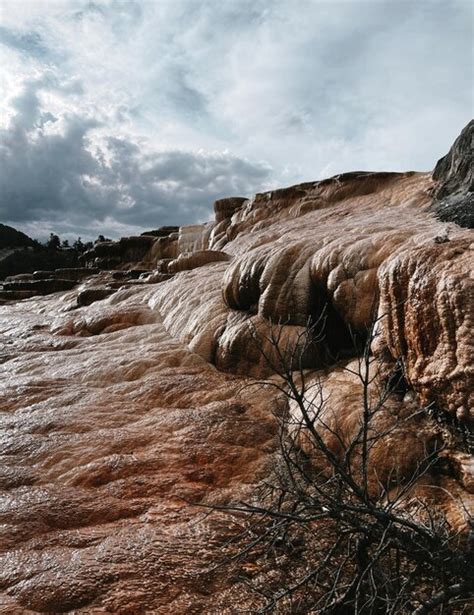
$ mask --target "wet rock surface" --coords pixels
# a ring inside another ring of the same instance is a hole
[[[0,580],[5,608],[2,612],[53,612],[77,609],[81,612],[195,612],[212,604],[203,585],[206,566],[217,556],[211,550],[230,530],[216,519],[197,527],[193,524],[201,512],[186,502],[200,502],[211,493],[223,499],[229,490],[245,493],[246,485],[260,475],[272,450],[272,422],[266,400],[237,400],[240,381],[220,373],[167,334],[158,317],[147,306],[147,296],[124,291],[106,308],[52,318],[60,310],[61,300],[49,298],[14,305],[13,312],[2,316],[2,384],[0,407],[2,414],[2,472]],[[86,330],[95,337],[75,337],[74,345],[54,348],[56,339],[68,339]]]
[[[466,413],[472,406],[472,386],[469,297],[472,291],[472,280],[466,273],[472,269],[473,254],[471,233],[454,224],[446,225],[436,220],[427,210],[433,183],[429,174],[353,174],[258,196],[233,216],[223,251],[233,256],[231,262],[182,273],[157,290],[155,301],[170,332],[222,369],[238,373],[260,376],[265,372],[265,362],[259,350],[252,347],[249,322],[263,331],[273,323],[283,323],[290,348],[309,319],[316,321],[324,314],[327,321],[327,350],[311,360],[313,366],[326,364],[328,356],[343,358],[351,351],[350,330],[363,334],[373,319],[380,318],[380,336],[374,349],[388,366],[403,360],[410,384],[424,403],[437,403],[444,411]]]

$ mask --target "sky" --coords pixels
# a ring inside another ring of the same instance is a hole
[[[473,115],[473,3],[469,0],[345,0],[0,0],[0,221],[43,240],[52,231],[66,238],[94,239],[99,233],[114,238],[165,225],[201,223],[212,218],[214,199],[228,196],[251,196],[254,192],[325,178],[349,170],[431,170]]]

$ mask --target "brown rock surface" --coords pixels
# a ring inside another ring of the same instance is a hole
[[[349,333],[364,337],[368,325],[377,316],[377,334],[372,346],[383,378],[400,365],[405,368],[404,392],[396,392],[385,402],[379,426],[396,424],[389,440],[372,452],[371,469],[387,488],[395,487],[435,442],[443,442],[442,459],[414,488],[412,495],[442,509],[455,530],[465,531],[465,508],[472,506],[472,460],[446,426],[435,423],[428,412],[412,414],[427,403],[450,420],[469,425],[472,389],[472,232],[453,223],[440,222],[431,211],[439,181],[427,173],[369,173],[355,172],[217,205],[217,222],[184,228],[166,237],[129,238],[121,244],[136,255],[135,267],[160,265],[151,285],[138,281],[91,305],[76,308],[77,294],[104,284],[106,273],[84,283],[79,289],[0,307],[0,407],[2,425],[0,489],[0,613],[56,612],[99,613],[234,613],[235,604],[253,613],[256,600],[238,579],[209,572],[233,529],[231,519],[217,515],[203,518],[196,504],[249,498],[260,481],[271,474],[277,446],[272,408],[279,402],[269,388],[244,386],[270,374],[251,333],[279,331],[289,356],[310,321],[326,320],[326,337],[304,357],[308,379],[320,379],[331,402],[324,419],[343,437],[349,437],[361,415],[360,388],[347,368],[356,352]],[[209,252],[226,255],[210,261]]]
[[[261,354],[249,352],[249,319],[258,317],[260,324],[283,322],[295,336],[310,318],[317,320],[324,310],[328,323],[327,343],[333,356],[342,356],[352,348],[347,328],[363,332],[380,307],[382,341],[378,339],[378,351],[388,363],[403,359],[409,381],[424,403],[436,402],[445,410],[467,412],[472,391],[472,356],[469,303],[473,280],[466,274],[472,270],[473,254],[471,232],[436,220],[428,211],[431,200],[429,192],[433,182],[429,174],[355,174],[258,196],[235,215],[229,230],[234,239],[228,241],[223,250],[233,256],[231,264],[195,273],[186,273],[158,289],[155,301],[169,330],[195,349],[201,349],[206,360],[216,360],[219,367],[246,374],[255,362],[261,362]],[[251,373],[262,374],[260,366]]]
[[[262,473],[267,458],[273,453],[272,421],[267,398],[239,397],[240,380],[221,373],[170,336],[147,304],[153,290],[119,290],[106,308],[95,305],[58,317],[63,302],[53,297],[15,304],[1,319],[2,353],[2,389],[0,399],[2,426],[0,576],[0,613],[77,610],[84,613],[207,612],[218,599],[219,588],[209,597],[214,583],[204,571],[219,555],[216,547],[229,534],[229,525],[216,518],[195,526],[202,513],[185,501],[198,502],[208,496],[224,500],[229,492],[244,494]]]

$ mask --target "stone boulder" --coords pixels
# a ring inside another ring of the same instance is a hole
[[[88,288],[83,290],[78,293],[77,298],[77,305],[80,307],[87,306],[97,301],[100,301],[107,298],[115,292],[115,289],[109,288],[96,287],[94,288]]]

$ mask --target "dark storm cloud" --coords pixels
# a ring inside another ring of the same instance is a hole
[[[101,229],[104,234],[115,234],[112,221],[127,227],[150,227],[168,224],[184,224],[210,218],[214,199],[230,194],[249,194],[265,182],[270,172],[268,167],[262,164],[254,164],[229,154],[170,151],[146,153],[136,144],[125,138],[109,137],[92,151],[89,137],[92,130],[99,126],[98,121],[73,114],[62,116],[60,130],[55,130],[58,119],[41,108],[39,93],[44,85],[40,82],[30,82],[22,94],[13,101],[12,105],[16,113],[10,126],[0,133],[0,220],[21,227],[26,223],[39,222],[44,227],[49,224],[55,229],[67,226],[70,231],[76,226],[83,236],[87,228]]]

